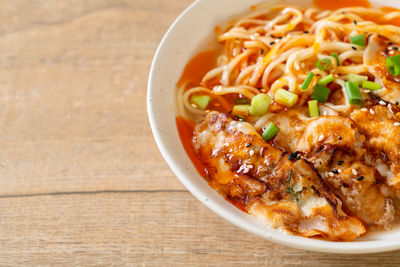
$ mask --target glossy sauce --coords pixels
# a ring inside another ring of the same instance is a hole
[[[387,20],[380,16],[376,16],[360,15],[364,20],[368,20],[373,22],[377,24],[381,24],[385,25],[389,24],[394,25],[400,27],[400,18],[394,18],[390,20]],[[381,7],[380,10],[387,14],[391,12],[398,11],[400,11],[399,9],[391,7],[385,6],[386,7]]]
[[[321,9],[335,10],[340,8],[356,6],[362,7],[366,7],[368,8],[372,6],[368,0],[313,0],[313,4],[317,7]]]
[[[400,11],[399,9],[391,7],[381,7],[381,10],[386,13],[389,13],[395,11]],[[395,18],[391,19],[389,22],[385,22],[396,26],[399,26],[400,28],[400,18]]]
[[[195,123],[180,116],[179,116],[177,117],[176,118],[176,122],[179,135],[184,148],[186,152],[199,174],[204,177],[208,176],[208,172],[207,167],[198,155],[195,150],[193,146],[192,137],[193,139]]]
[[[216,49],[214,50],[207,50],[200,53],[193,57],[186,66],[179,81],[176,85],[181,86],[185,83],[187,83],[186,87],[187,89],[199,86],[206,86],[210,88],[214,85],[219,84],[219,81],[211,81],[206,85],[201,84],[202,78],[211,70],[217,66],[217,61],[218,57],[221,52]],[[228,112],[232,110],[234,99],[236,99],[238,95],[228,95],[223,97],[216,95],[210,95],[212,99],[208,107],[211,110],[222,112]]]
[[[209,50],[200,53],[191,59],[186,66],[178,83],[178,86],[188,82],[187,88],[190,88],[201,85],[201,80],[207,72],[216,67],[217,63],[217,58],[221,51],[215,50]],[[176,118],[176,124],[180,139],[185,150],[192,163],[200,175],[208,180],[209,175],[209,170],[207,165],[200,155],[197,154],[192,141],[194,134],[195,123],[178,115]],[[232,108],[234,101],[238,96],[237,94],[231,94],[224,97],[213,95],[212,100],[209,105],[209,109],[224,112],[229,112]],[[225,198],[228,201],[239,209],[245,212],[246,210],[246,204],[240,199]],[[209,185],[215,189],[219,186],[209,180]],[[219,31],[221,28],[216,27],[215,31]],[[227,104],[221,104],[221,101],[227,102]]]
[[[202,79],[207,72],[212,69],[216,66],[218,56],[220,52],[217,50],[208,50],[203,52],[202,52],[192,58],[186,66],[178,83],[178,86],[183,84],[185,82],[189,82],[188,87],[191,87],[200,85]]]
[[[193,139],[195,123],[180,116],[176,117],[176,122],[179,135],[184,148],[187,154],[197,171],[202,177],[207,178],[209,175],[208,167],[198,154],[197,154],[193,145],[192,139]],[[246,204],[243,200],[231,198],[227,197],[226,200],[242,211],[246,212]],[[217,186],[212,186],[212,183],[209,183],[211,187],[217,188]]]
[[[207,72],[216,67],[217,63],[217,58],[221,51],[215,50],[207,50],[200,53],[193,57],[186,66],[177,85],[180,86],[187,82],[186,88],[191,88],[202,85],[201,84],[202,79]],[[194,132],[195,123],[178,115],[176,118],[176,124],[181,141],[186,152],[196,169],[201,176],[206,178],[208,174],[207,166],[198,154],[196,152],[192,140]],[[221,112],[227,112],[231,107],[230,105],[225,107],[219,103],[218,99],[223,97],[217,96],[212,96],[212,100],[209,105],[209,108],[213,110],[217,110]]]
[[[341,8],[357,6],[358,7],[363,7],[370,8],[371,6],[370,2],[367,0],[313,0],[313,4],[317,7],[321,9],[330,10],[335,10]],[[388,21],[385,21],[380,17],[361,16],[366,20],[370,20],[378,24],[391,24],[400,27],[400,18],[395,18]],[[395,11],[400,11],[399,9],[391,7],[386,6],[380,8],[383,12],[388,13]]]

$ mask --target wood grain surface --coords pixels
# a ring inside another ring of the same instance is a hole
[[[163,160],[153,140],[146,113],[146,88],[148,71],[155,49],[163,34],[179,13],[190,4],[192,0],[0,0],[0,217],[0,266],[111,266],[253,266],[257,265],[280,266],[395,266],[400,263],[400,252],[352,256],[306,252],[273,244],[243,231],[226,222],[209,210],[185,190]]]

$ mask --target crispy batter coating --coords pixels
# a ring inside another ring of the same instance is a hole
[[[365,159],[370,153],[364,146],[366,140],[365,136],[360,133],[354,122],[350,119],[339,115],[323,116],[311,119],[300,115],[302,111],[296,110],[291,110],[277,115],[271,120],[281,129],[276,138],[276,144],[290,151],[298,151],[303,154],[305,159],[313,163],[323,179],[334,193],[342,199],[344,208],[366,224],[381,228],[391,227],[396,221],[392,197],[386,195],[381,175]]]
[[[336,241],[351,241],[363,234],[366,230],[363,224],[356,217],[348,215],[342,208],[342,202],[325,186],[316,170],[307,162],[302,159],[295,159],[289,160],[287,153],[264,141],[251,124],[232,120],[228,115],[214,112],[210,112],[204,121],[196,126],[193,141],[196,149],[201,158],[209,165],[210,184],[227,199],[235,203],[239,203],[250,214],[256,217],[265,224],[293,233],[308,237],[313,237],[317,236]]]
[[[387,182],[395,191],[398,196],[400,196],[400,127],[399,118],[394,114],[397,114],[398,108],[394,107],[388,108],[386,106],[376,105],[370,108],[373,110],[373,114],[368,110],[356,110],[350,115],[356,125],[367,138],[366,145],[370,152],[370,157],[367,159],[377,165],[378,172],[385,178]]]

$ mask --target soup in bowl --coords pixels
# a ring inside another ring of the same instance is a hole
[[[328,252],[363,253],[391,250],[399,247],[397,225],[399,212],[398,189],[397,181],[400,177],[400,119],[398,79],[400,64],[398,49],[400,42],[400,13],[393,7],[382,7],[383,2],[356,1],[357,6],[336,1],[334,6],[318,1],[273,2],[245,1],[204,1],[196,2],[177,19],[162,41],[154,59],[149,80],[148,102],[149,116],[156,141],[164,157],[183,184],[206,205],[223,217],[246,230],[281,244],[304,249]]]

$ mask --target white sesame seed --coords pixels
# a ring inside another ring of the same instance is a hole
[[[360,110],[366,112],[368,110],[365,108],[363,108]]]
[[[379,104],[385,106],[386,104],[386,102],[382,100],[381,101],[380,99]]]
[[[228,147],[230,145],[228,144],[230,143],[226,142],[225,141],[224,146]]]
[[[250,39],[253,40],[255,40],[255,36],[254,35],[250,35]]]
[[[247,165],[248,168],[251,169],[253,168],[253,165]]]
[[[254,150],[252,148],[249,153],[250,156],[253,156],[254,154]]]
[[[334,177],[334,173],[333,172],[329,172],[328,174],[330,177]]]
[[[352,169],[352,173],[355,175],[359,174],[358,173],[356,169]]]
[[[245,168],[243,171],[244,174],[249,172],[249,168]]]
[[[339,171],[337,172],[342,173],[342,170],[340,169],[337,170]]]
[[[372,109],[369,110],[369,111],[371,115],[374,115],[375,113],[376,112]]]
[[[388,107],[391,113],[393,113],[392,106],[389,102]]]
[[[318,141],[322,141],[325,137],[324,135],[320,135],[318,139]]]
[[[364,89],[363,92],[367,94],[371,91],[370,90]]]
[[[400,122],[396,122],[395,121],[394,126],[400,126]]]

